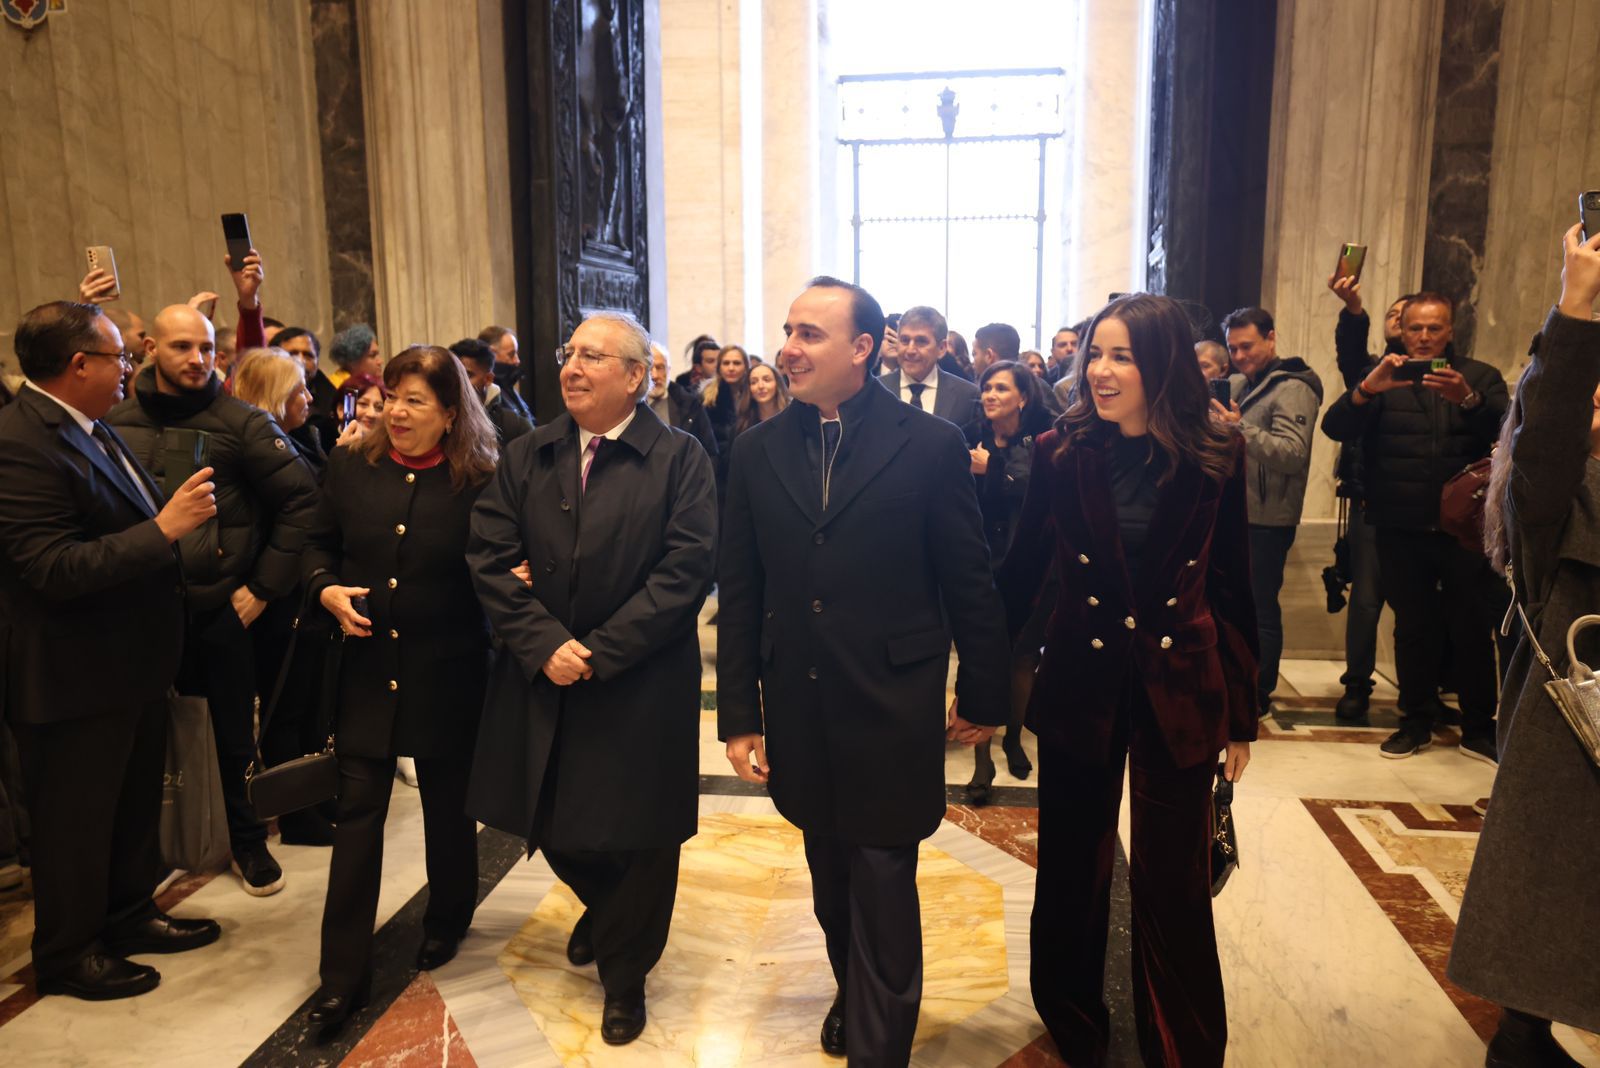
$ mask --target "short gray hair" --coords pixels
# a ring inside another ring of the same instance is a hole
[[[647,395],[651,380],[651,338],[641,323],[632,315],[623,311],[604,310],[595,312],[586,317],[585,322],[597,321],[609,323],[620,327],[626,339],[621,351],[615,354],[640,365],[644,371],[643,379],[634,400],[641,400]]]

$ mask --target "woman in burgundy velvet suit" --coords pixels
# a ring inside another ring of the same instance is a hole
[[[1105,1063],[1109,1013],[1102,997],[1112,862],[1125,759],[1130,767],[1133,987],[1141,1055],[1148,1065],[1222,1065],[1226,1041],[1226,1017],[1209,894],[1210,793],[1218,754],[1226,748],[1226,778],[1239,779],[1256,735],[1256,621],[1250,589],[1243,444],[1208,419],[1209,392],[1193,355],[1191,326],[1178,304],[1166,297],[1137,294],[1110,303],[1091,322],[1076,369],[1084,386],[1050,432],[1040,438],[1013,546],[998,576],[1013,635],[1028,618],[1054,552],[1061,582],[1025,722],[1039,737],[1039,864],[1031,933],[1032,987],[1037,1010],[1070,1065]]]

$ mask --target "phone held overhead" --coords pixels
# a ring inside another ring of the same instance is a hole
[[[247,218],[244,213],[225,213],[220,216],[231,267],[235,271],[242,269],[245,259],[253,249]]]
[[[1343,243],[1337,262],[1335,270],[1335,278],[1349,278],[1353,281],[1359,281],[1364,265],[1365,257],[1367,253],[1367,246],[1353,243]]]
[[[102,245],[87,247],[86,253],[89,272],[98,270],[103,271],[113,279],[114,287],[108,296],[111,300],[120,298],[120,282],[118,278],[113,252],[111,246]]]

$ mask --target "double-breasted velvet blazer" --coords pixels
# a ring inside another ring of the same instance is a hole
[[[1134,583],[1123,551],[1109,469],[1109,429],[1075,444],[1058,463],[1059,430],[1039,437],[1025,500],[1010,552],[997,577],[1013,635],[1020,630],[1032,610],[1053,554],[1061,582],[1046,629],[1042,656],[1025,723],[1045,741],[1090,762],[1107,761],[1126,685],[1143,686],[1168,751],[1179,768],[1214,759],[1227,742],[1255,740],[1259,713],[1256,702],[1258,638],[1249,571],[1244,450],[1239,440],[1229,478],[1220,482],[1192,464],[1181,463],[1160,489]]]
[[[497,473],[474,510],[468,560],[482,603],[503,646],[490,681],[468,800],[468,812],[491,826],[529,838],[529,848],[612,851],[669,847],[697,832],[701,671],[697,618],[711,584],[715,561],[716,486],[710,458],[692,435],[667,427],[642,403],[619,438],[603,442],[591,463],[586,488],[580,491],[578,427],[568,413],[508,443]],[[542,672],[548,657],[573,637],[590,649],[593,677],[559,687]],[[533,571],[531,588],[510,572],[525,558]]]
[[[476,598],[464,558],[471,508],[483,485],[453,489],[448,463],[413,471],[387,456],[370,465],[362,452],[347,447],[334,449],[302,563],[312,604],[330,584],[369,588],[367,617],[372,620],[371,637],[344,639],[341,654],[335,746],[343,754],[379,759],[397,755],[468,758],[472,751],[490,660],[489,626]]]
[[[951,423],[902,403],[873,379],[840,409],[843,429],[824,509],[821,474],[807,454],[822,451],[819,409],[799,401],[734,440],[719,574],[718,717],[721,738],[765,732],[771,797],[782,814],[802,829],[866,845],[903,846],[931,835],[943,818],[946,686],[952,637],[961,659],[956,687],[960,714],[974,724],[999,725],[1008,717],[1010,656],[964,438]]]

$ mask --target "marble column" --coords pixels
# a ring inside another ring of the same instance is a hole
[[[1501,32],[1500,70],[1483,259],[1477,280],[1475,356],[1510,372],[1513,382],[1526,358],[1529,340],[1559,296],[1560,237],[1578,218],[1577,196],[1581,190],[1600,188],[1600,61],[1600,23],[1593,0],[1508,0]]]
[[[763,0],[761,42],[762,95],[761,195],[763,266],[760,337],[747,328],[745,335],[750,350],[770,356],[781,344],[781,328],[793,299],[817,269],[815,246],[819,225],[818,17],[820,0]]]
[[[663,161],[665,245],[669,253],[666,272],[669,331],[663,338],[676,368],[687,366],[682,352],[690,339],[704,332],[726,343],[745,340],[743,231],[745,226],[741,86],[741,5],[738,0],[674,0],[661,9],[661,118],[672,148]]]
[[[1331,339],[1341,303],[1325,286],[1344,241],[1369,246],[1362,281],[1363,296],[1374,321],[1372,347],[1376,352],[1383,310],[1394,297],[1417,288],[1421,280],[1439,46],[1445,0],[1422,0],[1404,5],[1358,0],[1335,4],[1280,0],[1275,67],[1262,285],[1263,303],[1275,316],[1280,353],[1303,356],[1320,375],[1329,398],[1342,388]],[[1336,445],[1320,433],[1313,436],[1313,459],[1304,515],[1309,519],[1333,516]]]
[[[1455,339],[1460,350],[1472,354],[1478,281],[1483,262],[1491,185],[1491,152],[1495,133],[1502,19],[1506,0],[1445,0],[1437,89],[1422,287],[1456,299]]]
[[[367,163],[367,144],[355,0],[310,0],[310,14],[315,63],[321,167],[328,246],[328,268],[332,299],[332,331],[338,332],[356,323],[372,323],[376,317],[373,269],[371,212]]]
[[[517,327],[512,261],[510,189],[504,59],[499,47],[502,0],[481,0],[447,7],[417,0],[358,0],[376,287],[376,328],[382,348],[389,354],[414,343],[448,344],[491,323]]]
[[[1143,288],[1147,167],[1147,72],[1142,61],[1146,31],[1142,0],[1085,0],[1079,5],[1075,57],[1068,74],[1072,105],[1065,139],[1069,177],[1063,197],[1068,224],[1064,229],[1066,298],[1063,317],[1073,322],[1103,306],[1109,293]]]

